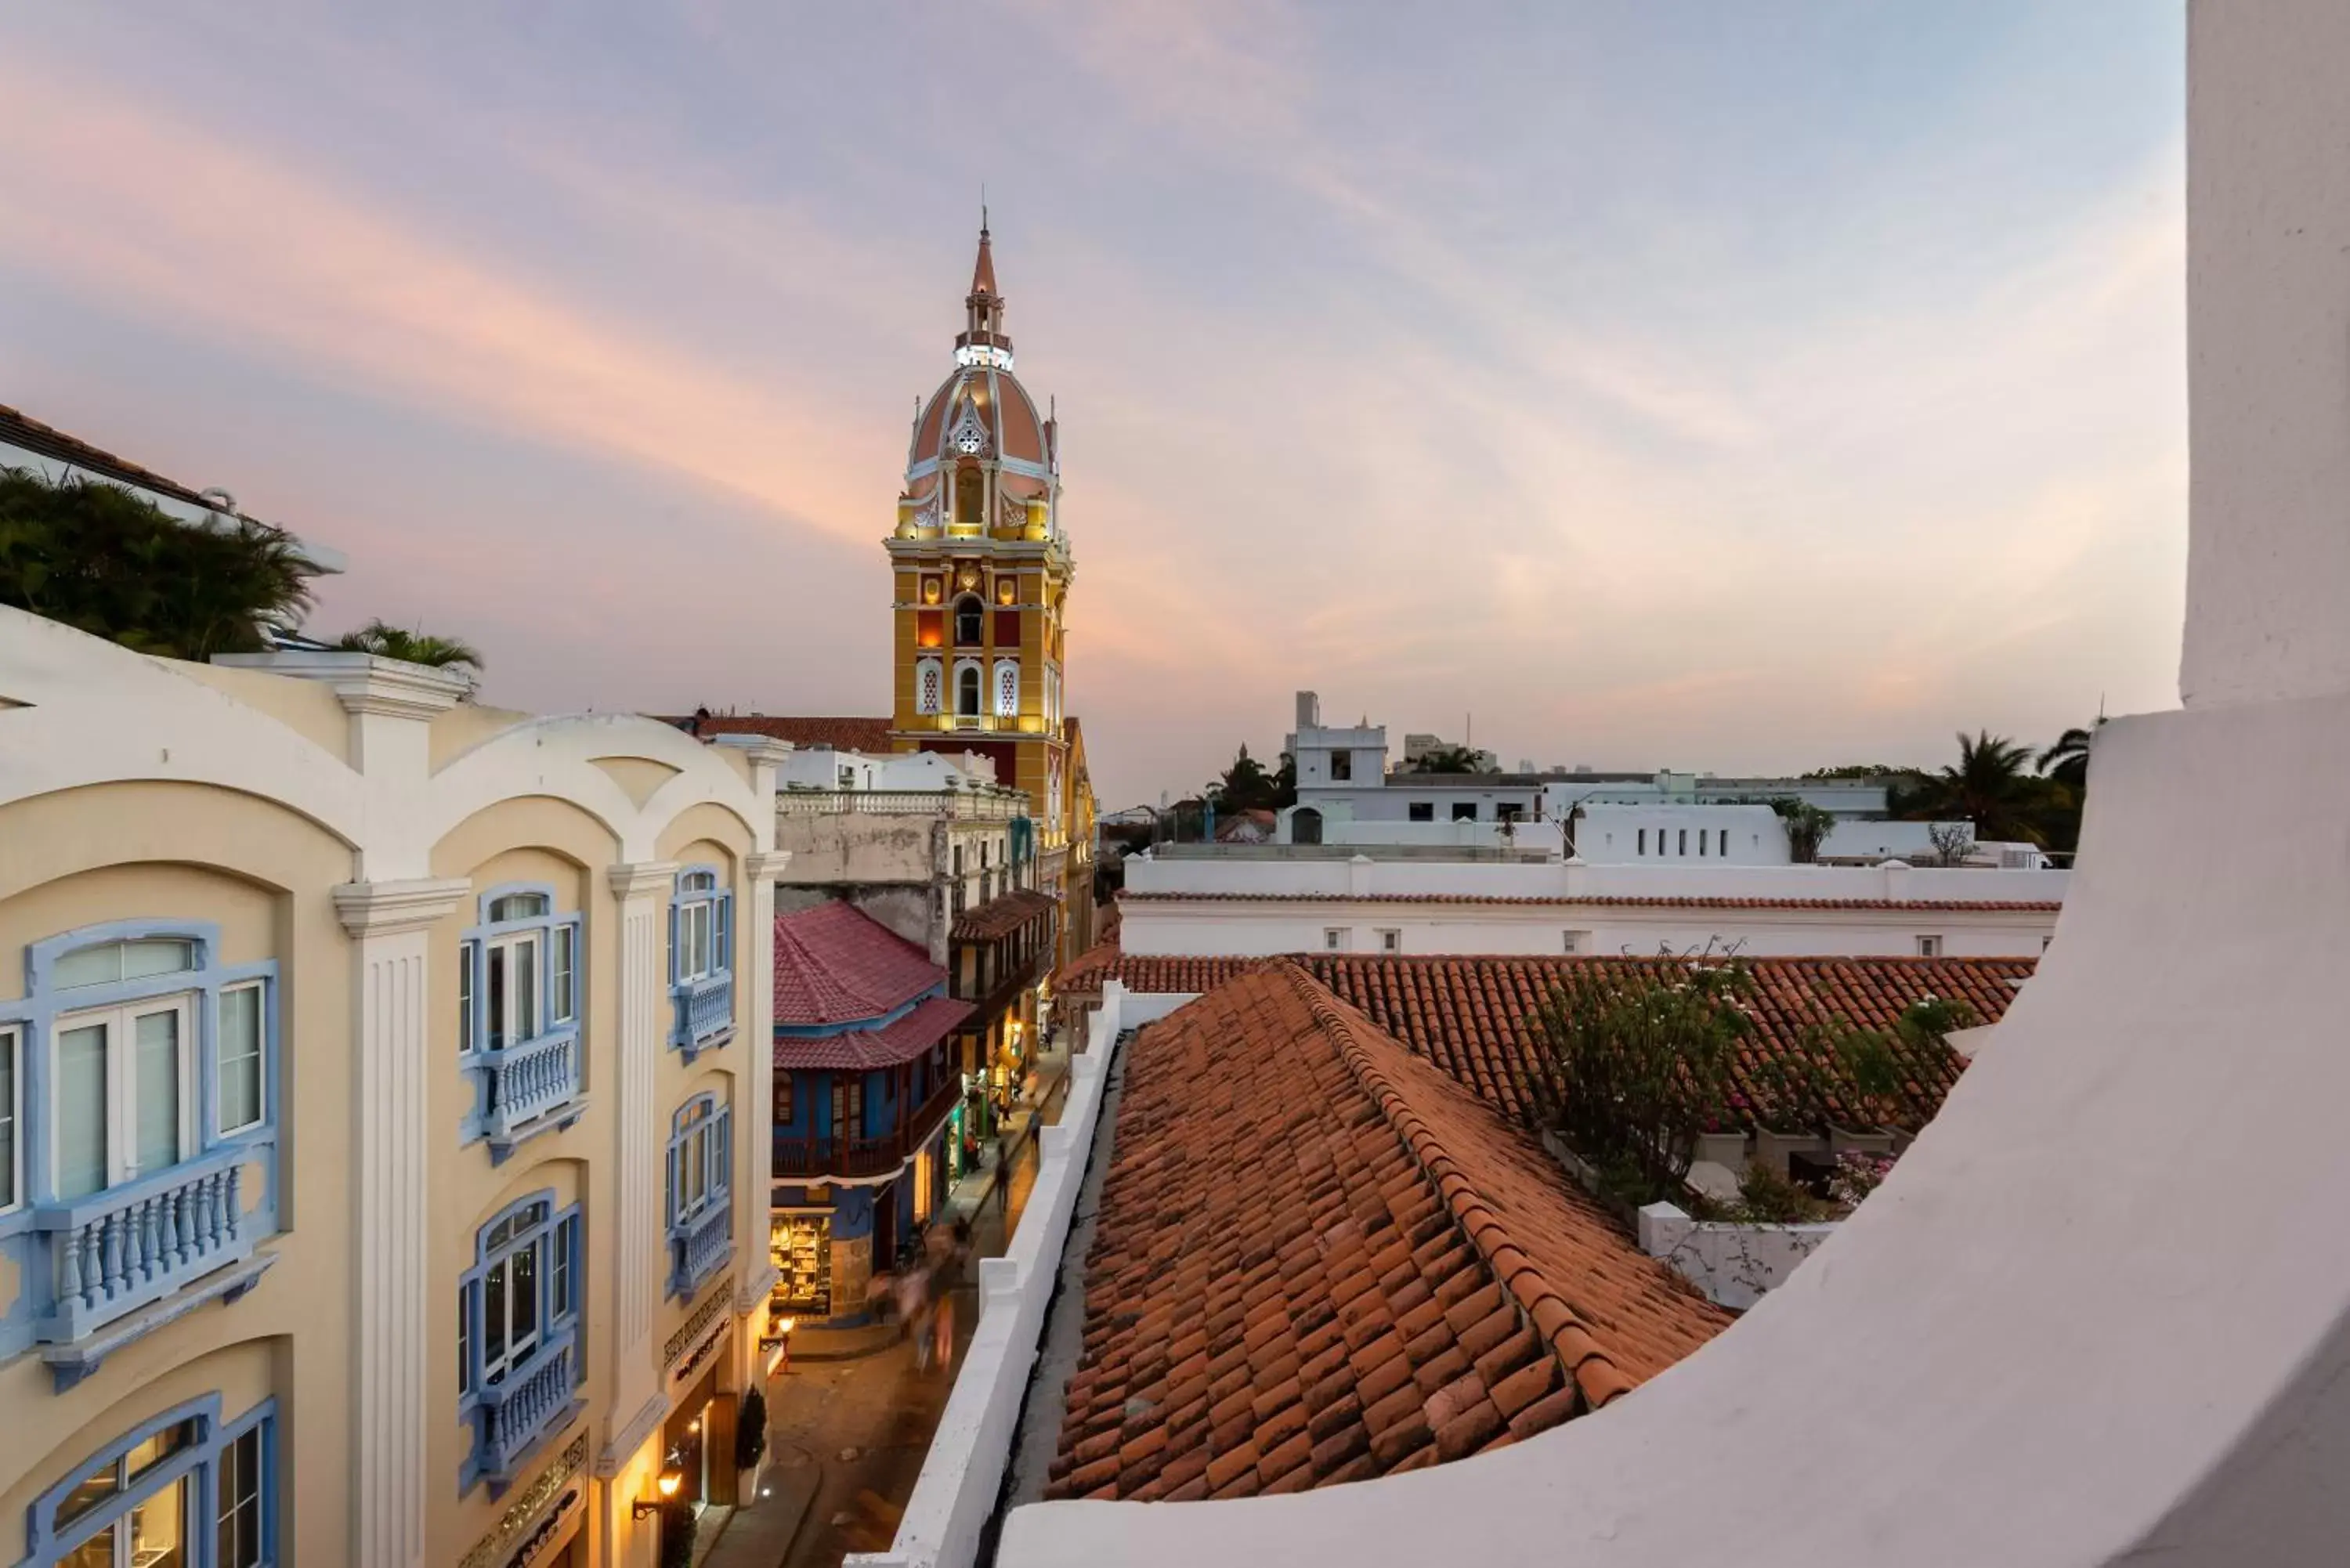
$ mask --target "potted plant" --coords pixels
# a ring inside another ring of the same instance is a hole
[[[743,1394],[738,1407],[734,1437],[736,1468],[742,1476],[737,1496],[746,1505],[758,1496],[759,1471],[766,1451],[767,1411],[763,1391],[755,1382]]]

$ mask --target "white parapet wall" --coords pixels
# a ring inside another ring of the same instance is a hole
[[[1037,1176],[1005,1256],[980,1262],[980,1317],[892,1544],[884,1553],[850,1553],[843,1568],[972,1568],[983,1531],[999,1498],[1101,1113],[1109,1071],[1123,1031],[1164,1015],[1189,998],[1133,995],[1116,981],[1107,983],[1101,1006],[1091,1015],[1087,1049],[1071,1059],[1072,1083],[1059,1123],[1041,1128]]]
[[[1642,1208],[1638,1216],[1638,1241],[1643,1251],[1668,1263],[1722,1307],[1742,1312],[1788,1280],[1796,1269],[1838,1229],[1836,1221],[1802,1224],[1753,1224],[1697,1220],[1671,1202],[1657,1202]]]

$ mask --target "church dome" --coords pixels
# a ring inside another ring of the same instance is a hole
[[[916,414],[908,460],[910,496],[929,493],[940,471],[969,458],[999,466],[1007,493],[1041,494],[1054,469],[1052,421],[1041,415],[1014,374],[1013,343],[1003,328],[1004,303],[994,280],[990,234],[983,223],[971,291],[966,298],[967,326],[956,337],[955,368]]]

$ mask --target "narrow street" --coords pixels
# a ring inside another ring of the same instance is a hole
[[[800,1361],[767,1384],[771,1460],[760,1500],[733,1518],[703,1560],[703,1568],[837,1568],[847,1552],[886,1550],[917,1478],[977,1316],[976,1268],[952,1294],[956,1355],[948,1368],[917,1369],[911,1343],[901,1336],[876,1354],[847,1361]],[[1037,1169],[1036,1126],[1057,1122],[1067,1091],[1067,1054],[1040,1054],[1036,1070],[1046,1086],[1043,1107],[1019,1113],[1016,1148],[1003,1177],[1005,1196],[999,1201],[993,1166],[972,1172],[952,1191],[940,1218],[970,1215],[976,1257],[1001,1256],[1022,1217]]]

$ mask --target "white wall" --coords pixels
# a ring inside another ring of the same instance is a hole
[[[933,753],[871,754],[827,747],[796,748],[783,766],[781,783],[806,788],[896,791],[936,791],[996,782],[993,760],[973,753],[954,756]],[[724,733],[724,720],[713,718],[709,726],[713,733]],[[847,785],[840,783],[843,769],[853,776]]]
[[[1766,805],[1586,805],[1575,831],[1575,854],[1586,863],[1596,865],[1662,861],[1737,865],[1789,865],[1788,841],[1777,814]],[[1721,848],[1726,839],[1727,860]]]

